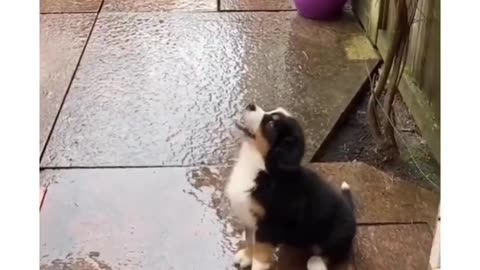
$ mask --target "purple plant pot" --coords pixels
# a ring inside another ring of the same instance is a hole
[[[337,18],[342,14],[343,8],[347,1],[348,0],[294,0],[294,2],[299,14],[304,17],[317,20],[329,20]]]

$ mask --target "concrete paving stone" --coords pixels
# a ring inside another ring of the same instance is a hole
[[[228,214],[228,203],[222,192],[230,168],[208,167],[191,167],[193,168],[94,169],[42,170],[41,175],[41,187],[49,190],[42,207],[40,233],[41,270],[100,269],[173,269],[237,269],[232,266],[234,252],[241,246],[238,225]],[[393,269],[427,269],[432,238],[432,234],[428,224],[411,224],[407,225],[359,225],[355,251],[355,264],[358,270]],[[283,246],[277,254],[278,261],[273,269],[304,270],[309,254],[303,251]],[[331,171],[345,169],[333,163]]]
[[[123,169],[45,170],[41,172],[42,186],[48,186],[49,190],[41,212],[40,240],[41,270],[99,269],[233,269],[233,257],[240,235],[233,228],[225,215],[225,202],[221,190],[223,186],[223,172],[214,168],[158,168],[154,169]]]
[[[235,0],[220,0],[220,10],[254,10],[258,11],[263,10],[294,10],[295,6],[293,0]]]
[[[50,14],[46,15],[40,15],[40,151],[44,146],[47,138],[68,86],[72,77],[82,51],[95,18],[95,14]]]
[[[93,12],[91,13],[98,12],[100,7],[102,0],[40,0],[40,13],[64,13],[87,12]]]
[[[189,11],[217,11],[217,0],[106,0],[101,11],[116,12],[145,12],[168,11],[176,10]]]
[[[429,261],[429,254],[432,242],[431,230],[427,224],[413,224],[411,225],[393,225],[371,226],[360,226],[357,235],[357,243],[355,253],[355,261],[356,269],[361,270],[384,270],[388,269],[409,270],[423,270],[428,269]]]
[[[361,270],[382,270],[391,269],[414,270],[423,270],[428,269],[429,252],[432,241],[432,236],[428,225],[424,224],[411,224],[407,225],[401,225],[359,226],[357,237],[355,241],[354,259],[352,263],[332,268],[332,270],[348,270],[352,269]],[[307,251],[301,250],[286,246],[282,246],[277,255],[278,261],[272,269],[287,270],[307,270],[306,265],[310,255]]]
[[[347,16],[338,22],[315,22],[298,17],[294,12],[274,13],[104,13],[100,15],[41,165],[44,166],[170,165],[223,164],[231,161],[238,146],[238,133],[233,125],[248,102],[254,101],[267,109],[282,106],[290,110],[304,126],[307,140],[306,160],[310,159],[366,78],[368,72],[378,61],[377,55],[352,16]]]
[[[220,10],[235,11],[279,11],[296,10],[294,0],[220,0]],[[351,12],[352,10],[351,2],[347,1],[344,8],[344,12]]]
[[[313,163],[310,166],[339,188],[344,180],[350,185],[355,201],[358,212],[358,223],[393,223],[428,222],[433,229],[436,223],[437,211],[439,204],[440,194],[427,190],[405,181],[391,176],[375,168],[360,162],[354,162],[350,163]]]

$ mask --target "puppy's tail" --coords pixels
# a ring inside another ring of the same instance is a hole
[[[351,192],[350,187],[347,182],[342,182],[341,186],[341,190],[342,194],[343,194],[352,210],[356,209],[355,208],[353,197]]]

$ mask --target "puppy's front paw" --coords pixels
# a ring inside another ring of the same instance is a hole
[[[310,270],[327,270],[327,267],[324,261],[321,257],[317,256],[313,256],[308,260],[307,265],[307,269]]]
[[[242,268],[245,268],[250,266],[251,264],[252,266],[252,259],[249,255],[246,249],[241,249],[235,254],[234,259],[234,263],[238,265]]]
[[[254,259],[252,265],[251,270],[268,270],[270,268],[270,264],[268,263],[264,263]]]

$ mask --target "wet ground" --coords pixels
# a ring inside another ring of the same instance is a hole
[[[41,269],[233,269],[232,257],[241,240],[235,221],[228,216],[228,207],[222,192],[238,143],[238,136],[233,124],[239,112],[249,102],[254,101],[266,108],[282,106],[293,112],[305,129],[308,145],[305,161],[309,161],[328,135],[378,61],[377,55],[349,10],[337,22],[314,22],[297,16],[289,1],[191,0],[88,0],[41,0],[41,30],[41,162]],[[400,269],[425,269],[431,241],[431,224],[435,218],[438,194],[413,186],[361,163],[312,164],[331,181],[348,180],[358,197],[360,217],[357,259],[355,263],[359,269],[388,269],[388,265],[402,265]],[[305,269],[305,256],[283,247],[275,269]]]
[[[230,161],[236,144],[232,131],[235,118],[248,102],[254,101],[266,108],[272,108],[281,104],[297,115],[306,128],[308,147],[306,159],[310,159],[349,102],[357,92],[358,86],[365,78],[366,71],[377,62],[376,55],[353,18],[347,15],[342,21],[335,23],[317,23],[298,18],[294,12],[270,13],[130,13],[102,12],[98,17],[42,159],[42,167],[91,166],[170,166],[226,163]],[[58,28],[45,29],[47,37],[63,44],[65,36],[57,37]],[[42,15],[42,20],[65,20],[63,15]],[[77,19],[85,24],[92,19],[89,14]],[[60,27],[76,27],[78,22],[73,25],[64,24]],[[53,78],[45,80],[49,83]]]

